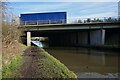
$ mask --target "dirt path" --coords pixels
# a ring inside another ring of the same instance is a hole
[[[25,51],[23,55],[22,54],[24,61],[24,62],[22,66],[21,65],[20,74],[20,78],[35,78],[40,77],[40,74],[37,73],[38,68],[38,64],[37,63],[38,59],[40,59],[41,58],[39,49],[35,47],[31,47],[26,50]]]
[[[14,78],[63,78],[61,77],[66,78],[76,78],[76,75],[72,72],[67,69],[68,68],[63,65],[63,64],[58,61],[53,57],[48,54],[46,54],[46,52],[42,49],[35,47],[31,47],[29,48],[26,50],[25,50],[23,55],[22,55],[24,60],[22,61],[24,61],[20,69],[18,71],[20,72],[16,72],[14,76],[16,77]]]

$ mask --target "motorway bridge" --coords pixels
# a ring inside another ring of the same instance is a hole
[[[26,42],[28,46],[31,46],[31,37],[48,37],[48,42],[49,46],[84,46],[89,45],[93,46],[110,45],[115,45],[119,46],[120,44],[120,22],[98,22],[94,23],[87,23],[71,24],[49,24],[33,25],[21,25],[20,29],[22,29],[26,35],[23,37],[26,37]]]

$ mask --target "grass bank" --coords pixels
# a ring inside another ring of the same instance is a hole
[[[3,23],[2,26],[2,71],[1,69],[2,74],[2,78],[11,78],[14,73],[15,71],[16,73],[16,71],[22,63],[22,57],[20,56],[27,47],[19,42],[21,42],[21,37],[20,39],[21,33],[22,32],[18,29],[16,28],[20,25],[9,24]]]
[[[7,45],[7,47],[4,47],[2,48],[3,50],[2,64],[3,62],[2,67],[2,78],[13,78],[13,76],[20,67],[24,61],[23,62],[23,57],[20,55],[24,52],[23,51],[28,47],[24,45],[16,41],[17,42],[10,43],[12,44]]]
[[[5,65],[3,68],[2,74],[2,78],[9,78],[13,77],[14,73],[18,72],[17,71],[20,67],[24,61],[23,60],[21,55],[19,54],[18,54],[14,57],[13,57],[9,64]]]
[[[77,78],[76,74],[71,71],[63,64],[58,60],[52,56],[43,49],[40,49],[40,54],[44,57],[42,58],[39,60],[38,59],[38,64],[41,65],[39,68],[38,72],[42,72],[43,77],[46,78]]]

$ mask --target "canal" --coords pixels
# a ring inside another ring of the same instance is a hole
[[[77,74],[83,72],[94,72],[103,74],[108,73],[118,73],[118,60],[120,57],[117,52],[100,51],[96,50],[81,48],[76,48],[78,49],[74,48],[46,48],[48,49],[44,49],[56,58],[66,65],[69,69]]]

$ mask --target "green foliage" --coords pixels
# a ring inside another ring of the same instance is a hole
[[[79,18],[78,23],[82,23],[82,19],[81,21]]]
[[[85,21],[90,22],[91,22],[91,19],[89,18]]]
[[[106,22],[115,22],[119,21],[115,18],[110,17],[106,19],[103,20]]]
[[[4,66],[3,67],[2,76],[3,78],[7,78],[12,77],[13,73],[17,71],[17,68],[18,70],[23,62],[22,57],[19,55],[16,56],[12,59],[10,63]]]

